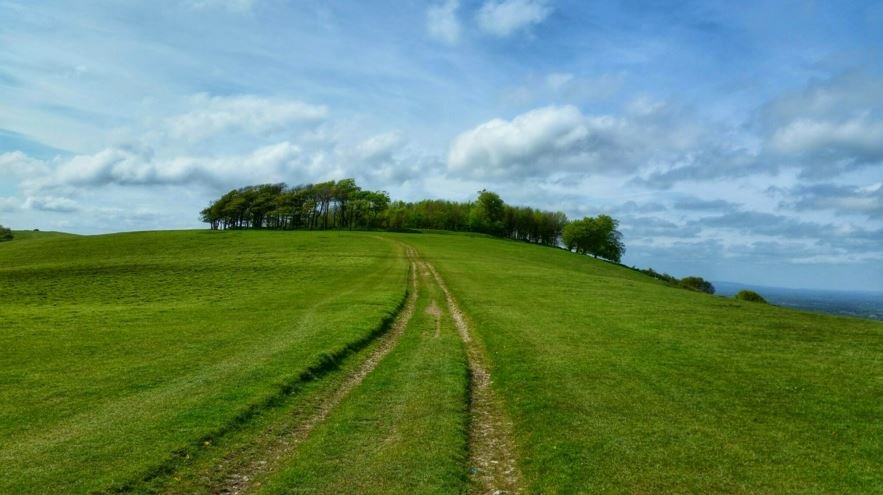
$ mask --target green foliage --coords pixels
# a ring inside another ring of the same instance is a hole
[[[664,272],[656,272],[653,268],[641,269],[632,267],[632,269],[649,276],[665,282],[671,285],[677,285],[679,281],[676,277]]]
[[[681,288],[709,294],[715,294],[715,287],[709,282],[700,277],[694,276],[689,276],[679,280],[678,284]]]
[[[618,221],[607,215],[600,215],[596,217],[586,217],[581,220],[572,221],[563,227],[562,241],[567,249],[582,254],[586,254],[616,262],[620,261],[625,251],[621,233],[617,230],[618,226]]]
[[[766,304],[767,302],[761,295],[754,291],[750,290],[740,290],[734,297],[739,300],[762,303]]]
[[[201,220],[210,224],[212,229],[267,229],[284,230],[307,229],[383,229],[391,231],[406,231],[418,229],[468,231],[553,246],[557,246],[567,220],[565,213],[546,211],[507,205],[498,194],[485,190],[479,191],[476,202],[461,203],[443,200],[424,200],[416,202],[391,201],[387,193],[362,190],[352,178],[316,184],[308,184],[290,188],[283,184],[269,184],[245,187],[228,192],[201,211]],[[599,221],[614,222],[607,235],[612,236],[612,240],[598,256],[618,261],[624,250],[619,233],[615,231],[615,220],[602,216]]]
[[[6,241],[10,241],[14,239],[14,235],[11,229],[5,227],[1,225],[0,226],[0,242]]]

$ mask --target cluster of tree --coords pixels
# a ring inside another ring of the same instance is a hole
[[[600,215],[596,217],[587,217],[567,223],[562,232],[562,242],[567,249],[578,253],[591,255],[613,261],[618,263],[625,251],[621,233],[617,230],[618,221],[607,215]]]
[[[754,291],[750,290],[741,290],[735,295],[735,299],[740,300],[751,302],[755,302],[760,303],[767,304],[767,302],[761,295]]]
[[[353,179],[289,187],[284,184],[268,184],[239,188],[225,194],[201,211],[201,219],[215,229],[384,229],[388,230],[431,229],[476,232],[557,247],[569,223],[564,213],[508,205],[494,192],[481,190],[475,202],[457,202],[442,200],[426,200],[415,202],[391,201],[387,192],[362,190]],[[580,240],[578,251],[619,262],[624,249],[615,221],[606,215],[594,219],[585,219],[577,222],[580,226],[593,221],[592,235],[601,234],[600,239]],[[583,237],[584,231],[578,229],[574,232]]]
[[[0,242],[13,240],[14,236],[12,230],[1,225],[0,226]]]
[[[365,191],[358,187],[353,179],[302,185],[290,188],[281,183],[250,186],[232,190],[213,202],[201,212],[201,220],[210,224],[212,229],[276,229],[280,230],[305,229],[370,228],[381,226],[382,216],[390,202],[388,194],[384,192]]]
[[[667,273],[662,272],[658,272],[651,268],[643,269],[633,267],[631,268],[644,274],[665,282],[672,286],[695,291],[711,294],[715,293],[714,285],[700,277],[694,276],[690,276],[679,279]]]
[[[686,289],[711,294],[715,294],[715,288],[710,282],[705,280],[702,277],[692,276],[679,279],[678,286]]]
[[[547,211],[526,207],[508,206],[497,194],[490,191],[481,190],[475,202],[462,203],[443,200],[424,200],[412,203],[398,201],[391,204],[386,215],[386,228],[392,230],[429,229],[476,232],[546,245],[556,245],[567,222],[565,213]]]
[[[633,267],[633,269],[640,272],[644,274],[663,281],[669,284],[674,286],[678,285],[679,279],[667,273],[655,271],[653,268],[641,269]]]

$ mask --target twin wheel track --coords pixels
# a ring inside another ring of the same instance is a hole
[[[389,331],[379,338],[379,343],[369,356],[352,371],[337,388],[330,392],[307,418],[282,441],[282,446],[275,453],[274,459],[280,462],[312,433],[353,390],[357,388],[362,382],[396,346],[408,327],[415,310],[419,292],[435,284],[445,296],[445,303],[464,345],[469,371],[469,450],[470,484],[469,493],[502,495],[524,493],[521,476],[516,463],[511,424],[491,386],[491,377],[484,351],[472,337],[470,326],[445,283],[434,266],[419,257],[412,247],[404,245],[410,265],[409,290],[405,304],[395,319]],[[239,467],[236,473],[228,475],[216,493],[235,495],[249,492],[252,480],[259,474],[274,470],[273,460],[256,460]],[[428,311],[440,321],[442,309],[433,302]]]

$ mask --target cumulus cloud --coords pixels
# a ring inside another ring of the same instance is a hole
[[[459,0],[446,0],[445,2],[431,6],[427,9],[426,16],[427,31],[430,37],[438,41],[451,45],[455,44],[459,41],[461,33],[461,25],[457,13],[459,6]]]
[[[48,168],[44,162],[32,158],[20,151],[14,151],[0,154],[0,175],[8,177],[13,177],[26,178],[37,177],[47,174]]]
[[[766,151],[771,161],[777,161],[784,165],[800,168],[805,176],[828,177],[860,167],[874,166],[883,163],[883,79],[860,72],[854,72],[811,84],[804,89],[773,100],[764,107],[759,118],[759,127],[766,137]]]
[[[64,213],[69,213],[78,211],[81,207],[73,200],[65,197],[49,196],[28,197],[24,204],[24,208],[38,210],[47,212]]]
[[[233,131],[257,134],[281,131],[294,124],[313,124],[323,121],[327,116],[328,110],[325,106],[310,104],[294,100],[268,98],[252,95],[222,96],[212,96],[202,94],[194,96],[192,103],[195,110],[168,118],[166,122],[171,138],[191,141],[197,141],[225,132]]]
[[[873,163],[883,160],[883,119],[875,120],[866,113],[841,121],[806,119],[797,119],[776,130],[769,141],[773,149],[781,153],[814,161],[824,161],[835,171],[838,164]]]
[[[98,187],[111,185],[124,186],[146,186],[194,184],[218,188],[234,186],[255,181],[271,181],[300,180],[318,172],[312,158],[304,154],[299,146],[287,141],[257,148],[245,154],[218,156],[180,156],[157,158],[150,149],[126,148],[108,148],[93,154],[76,156],[58,162],[56,168],[45,176],[29,181],[26,188],[34,194],[88,187]],[[46,199],[30,205],[42,209],[49,209],[49,205],[61,211],[63,203]]]
[[[479,28],[486,33],[499,37],[507,37],[518,31],[540,23],[548,17],[552,10],[544,0],[487,0],[479,10],[476,18]]]
[[[697,129],[672,119],[669,107],[661,105],[642,113],[623,116],[604,115],[598,116],[586,116],[575,106],[552,106],[535,109],[519,115],[511,120],[493,119],[459,135],[451,145],[448,156],[449,172],[477,178],[517,179],[557,173],[629,172],[658,161],[672,160],[686,152],[695,144],[698,137]]]

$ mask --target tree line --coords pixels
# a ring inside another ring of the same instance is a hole
[[[338,180],[290,187],[283,183],[248,186],[232,190],[213,201],[201,213],[201,220],[214,229],[268,229],[283,230],[378,229],[401,231],[413,229],[430,229],[481,233],[550,246],[562,246],[570,250],[618,262],[625,250],[617,221],[606,215],[569,222],[564,213],[506,204],[497,193],[481,190],[474,202],[459,202],[440,200],[425,200],[414,202],[392,201],[387,192],[364,190],[353,179]]]
[[[14,235],[11,229],[7,228],[2,225],[0,225],[0,242],[6,241],[10,241],[14,239]]]

